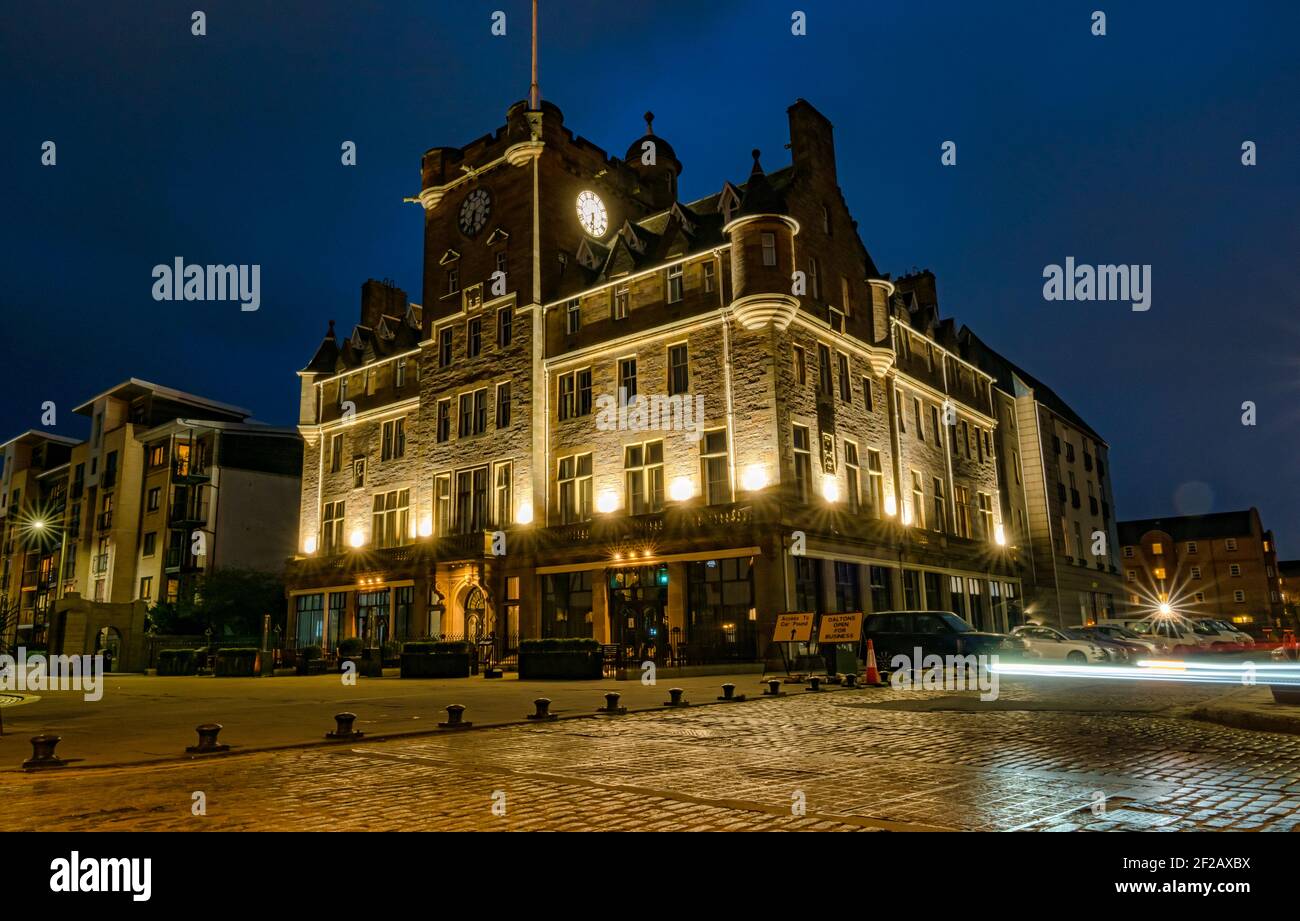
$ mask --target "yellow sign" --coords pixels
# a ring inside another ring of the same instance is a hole
[[[815,613],[784,613],[777,615],[773,638],[773,642],[810,642]]]
[[[819,629],[818,640],[819,644],[840,643],[856,643],[860,640],[863,612],[855,613],[840,613],[826,614],[822,616]]]

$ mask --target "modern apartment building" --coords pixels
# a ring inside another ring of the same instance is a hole
[[[90,418],[91,436],[83,442],[29,431],[5,446],[3,534],[3,591],[20,612],[9,636],[34,646],[64,648],[59,602],[76,595],[78,601],[104,605],[145,604],[191,596],[203,571],[222,566],[279,572],[294,549],[302,454],[298,432],[251,423],[249,410],[131,378],[76,407],[75,412]]]
[[[1263,528],[1257,508],[1239,511],[1119,522],[1121,562],[1130,603],[1141,613],[1149,613],[1165,603],[1190,616],[1206,616],[1225,620],[1259,637],[1277,633],[1283,627],[1294,629],[1296,623],[1284,615],[1283,578],[1272,532]]]
[[[423,156],[418,202],[425,212],[423,304],[410,304],[399,288],[372,281],[363,286],[360,323],[340,342],[331,328],[301,373],[300,429],[305,443],[298,557],[289,568],[291,637],[304,646],[361,634],[374,641],[424,636],[493,638],[504,655],[523,637],[584,636],[663,657],[669,645],[689,662],[761,656],[778,612],[935,607],[960,611],[980,627],[1004,628],[1020,616],[1019,549],[1006,540],[999,484],[995,377],[964,357],[951,329],[876,269],[838,186],[831,124],[802,99],[788,109],[791,163],[769,174],[754,150],[748,179],[691,202],[678,199],[679,159],[651,122],[620,158],[571,133],[555,105],[512,105],[502,127],[462,148],[434,147]]]
[[[1117,536],[1107,443],[1055,391],[994,350],[967,327],[959,334],[966,355],[996,380],[999,430],[1003,437],[999,483],[1004,505],[1001,511],[1013,540],[1029,549],[1025,557],[1026,617],[1036,621],[1068,626],[1119,616],[1125,604],[1116,556]]]

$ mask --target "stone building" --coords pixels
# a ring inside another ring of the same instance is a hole
[[[893,283],[872,261],[838,185],[831,123],[801,99],[788,109],[791,163],[769,172],[753,150],[746,179],[697,201],[680,201],[677,182],[683,166],[647,113],[645,131],[619,157],[572,133],[552,103],[512,105],[501,128],[461,148],[435,147],[424,154],[417,202],[425,209],[422,304],[387,282],[362,286],[360,321],[344,339],[331,328],[300,375],[300,426],[305,444],[298,556],[288,570],[291,637],[303,646],[360,634],[373,642],[428,636],[495,638],[500,654],[510,654],[520,638],[586,636],[635,652],[701,662],[761,656],[778,613],[927,607],[958,610],[979,627],[1005,630],[1021,613],[1020,550],[1006,538],[998,461],[1001,447],[995,377],[965,356],[951,323],[920,307],[910,282]]]
[[[1280,639],[1281,628],[1294,629],[1295,623],[1285,610],[1283,578],[1272,532],[1263,528],[1257,508],[1239,511],[1119,522],[1122,564],[1129,602],[1141,613],[1149,614],[1165,602],[1182,614],[1222,619],[1258,637]]]
[[[65,635],[65,626],[83,623],[115,628],[126,646],[134,648],[138,637],[125,637],[129,626],[98,615],[95,604],[138,620],[139,605],[191,596],[204,572],[219,566],[280,572],[295,548],[302,451],[299,433],[250,422],[248,410],[132,378],[97,395],[73,411],[91,419],[91,437],[82,441],[30,431],[4,445],[0,523],[4,552],[0,564],[0,590],[18,613],[0,639],[55,650],[82,651],[95,640]]]
[[[1056,392],[983,342],[974,332],[964,327],[960,334],[966,355],[994,378],[998,404],[998,429],[1001,439],[999,479],[1003,518],[1008,524],[1012,542],[1029,550],[1023,559],[1026,590],[1025,616],[1035,621],[1071,626],[1119,616],[1127,609],[1116,557],[1117,535],[1108,444]]]

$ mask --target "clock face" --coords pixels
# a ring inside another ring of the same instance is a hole
[[[471,192],[463,202],[459,212],[459,229],[467,236],[473,237],[479,233],[487,223],[491,213],[491,194],[485,189],[480,188]]]
[[[600,238],[604,236],[608,228],[608,219],[606,209],[602,201],[593,191],[583,191],[577,198],[577,211],[581,225],[588,234],[596,238]]]

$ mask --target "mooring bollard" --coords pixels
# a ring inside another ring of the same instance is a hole
[[[853,673],[846,673],[843,677],[843,686],[850,689],[857,688],[857,676]]]
[[[66,762],[55,755],[55,748],[61,740],[60,736],[43,734],[30,738],[33,750],[32,757],[21,765],[26,770],[51,768],[64,766]]]
[[[357,715],[349,712],[335,714],[336,727],[334,731],[326,733],[326,739],[345,740],[354,740],[362,737],[364,732],[354,730],[353,725]]]
[[[684,690],[680,688],[669,688],[670,700],[664,703],[663,706],[670,707],[684,707],[689,706],[689,703],[683,699]]]
[[[596,712],[612,715],[621,715],[626,714],[627,708],[620,705],[620,699],[621,695],[617,692],[609,692],[604,695],[606,706],[602,708],[598,708]]]
[[[466,708],[462,705],[454,704],[449,705],[445,708],[448,715],[447,721],[438,723],[438,727],[444,729],[467,729],[472,727],[472,723],[468,721],[463,721],[463,715]]]
[[[558,715],[549,713],[551,700],[544,697],[534,698],[535,713],[526,716],[528,720],[551,721],[558,719]]]
[[[820,686],[821,681],[820,676],[814,676],[809,676],[808,682],[810,686],[805,690],[813,692],[819,692],[822,690]]]
[[[723,694],[717,698],[718,701],[733,702],[745,701],[746,697],[744,694],[738,695],[735,694],[735,685],[731,683],[724,683],[721,687]]]
[[[226,751],[231,747],[227,744],[218,742],[217,737],[223,727],[220,723],[205,723],[195,727],[199,740],[198,745],[186,747],[186,753],[208,753]]]
[[[785,692],[780,690],[781,684],[781,679],[770,679],[767,681],[768,689],[762,693],[765,696],[770,696],[774,697],[785,696]]]

